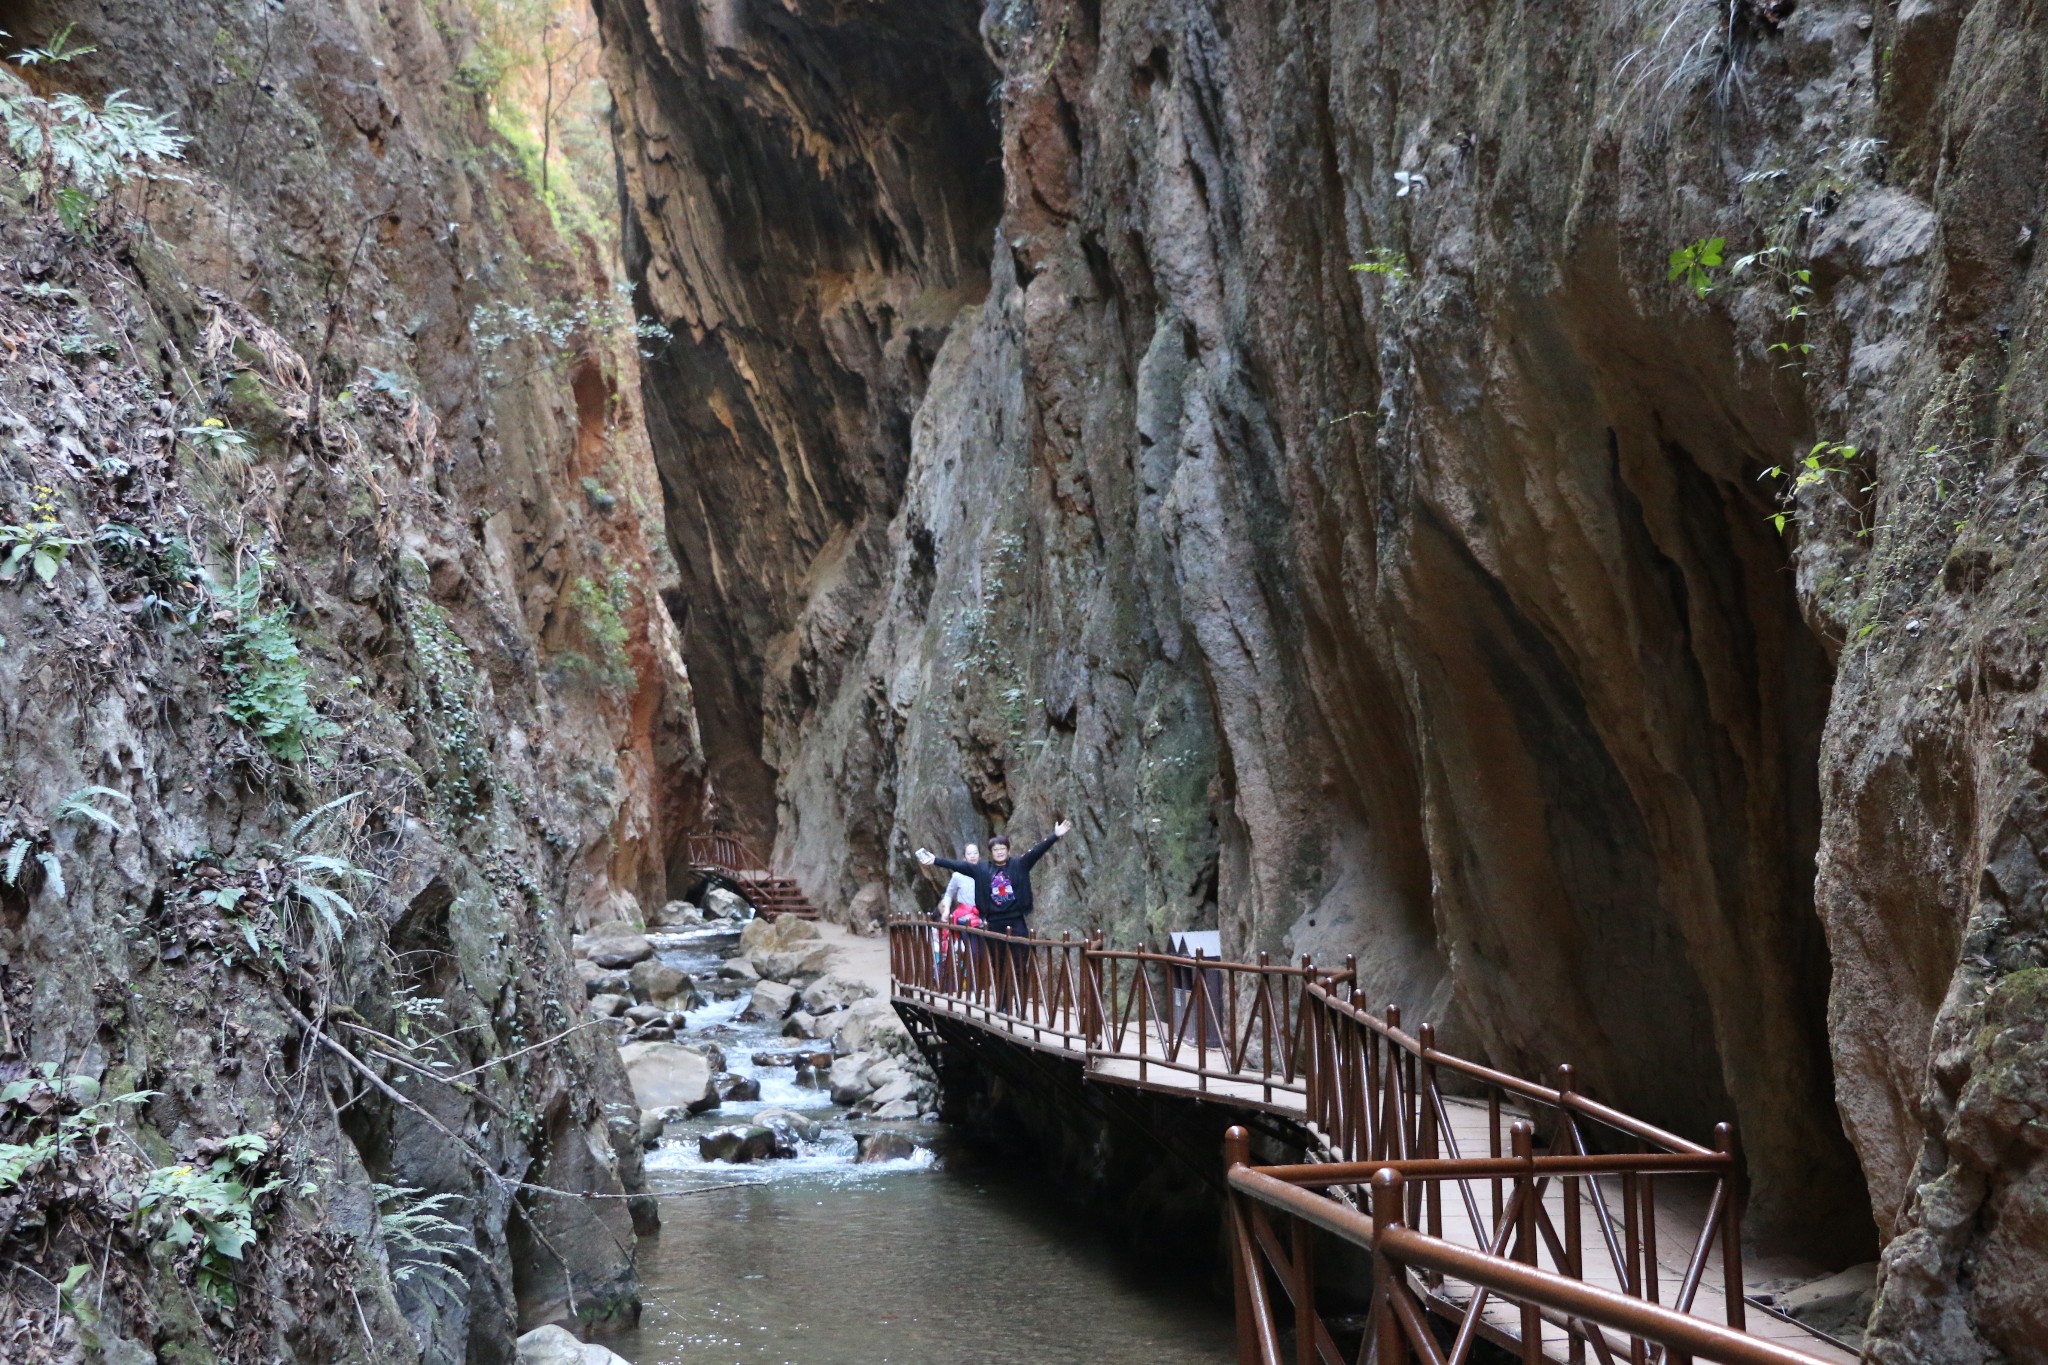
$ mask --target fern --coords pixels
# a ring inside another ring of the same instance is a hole
[[[451,1252],[462,1250],[463,1227],[439,1213],[458,1202],[455,1194],[443,1193],[427,1196],[417,1188],[373,1183],[373,1194],[379,1209],[379,1228],[391,1258],[393,1282],[404,1283],[418,1276],[447,1284],[455,1279],[455,1268],[442,1259]]]
[[[223,647],[223,663],[231,682],[225,708],[229,715],[249,729],[272,755],[292,763],[305,760],[313,744],[338,732],[338,728],[321,717],[313,706],[308,687],[312,670],[301,658],[285,607],[257,610],[261,595],[260,570],[242,573],[228,597],[238,617]]]
[[[74,792],[64,800],[52,817],[52,823],[69,819],[86,820],[111,833],[120,834],[124,827],[112,816],[92,803],[99,799],[110,800],[132,808],[133,800],[121,792],[102,786],[87,786]]]

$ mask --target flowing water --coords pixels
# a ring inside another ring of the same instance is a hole
[[[649,1182],[661,1198],[663,1231],[640,1245],[644,1311],[638,1332],[605,1343],[638,1365],[780,1362],[787,1365],[1218,1365],[1234,1356],[1229,1309],[1186,1280],[1145,1274],[1075,1211],[1050,1198],[1028,1173],[1008,1170],[976,1151],[946,1144],[941,1131],[918,1125],[888,1124],[934,1145],[905,1160],[855,1164],[857,1124],[818,1091],[798,1088],[789,1069],[754,1066],[753,1052],[790,1046],[773,1027],[736,1021],[745,996],[692,1013],[688,1041],[717,1040],[733,1071],[760,1079],[763,1097],[672,1126],[663,1147],[648,1155]],[[794,1108],[826,1126],[795,1158],[747,1167],[702,1162],[696,1136],[770,1106]],[[732,934],[700,933],[667,941],[663,959],[702,977],[735,947]]]

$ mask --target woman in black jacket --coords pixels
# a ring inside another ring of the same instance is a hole
[[[1051,835],[1013,859],[1008,836],[998,834],[989,841],[989,861],[972,863],[939,857],[923,846],[916,850],[916,859],[924,866],[935,865],[967,876],[975,882],[977,907],[988,930],[1019,938],[1028,936],[1027,921],[1033,907],[1030,868],[1072,827],[1064,818],[1057,822]],[[1023,977],[1027,949],[1020,943],[1011,947],[999,1008],[1008,1009],[1010,980]]]

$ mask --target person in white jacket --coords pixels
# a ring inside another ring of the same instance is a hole
[[[956,871],[951,874],[936,911],[936,918],[942,923],[951,923],[961,908],[976,908],[976,881],[971,875]],[[963,847],[962,861],[971,864],[978,864],[980,860],[979,846],[973,842]]]

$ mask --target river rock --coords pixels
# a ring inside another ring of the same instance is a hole
[[[776,981],[807,984],[825,973],[829,968],[832,952],[829,945],[819,944],[787,950],[763,950],[750,953],[751,961],[761,976]]]
[[[758,1124],[746,1127],[721,1128],[699,1138],[700,1157],[705,1160],[735,1163],[746,1163],[769,1159],[777,1155],[779,1150],[778,1137],[773,1129]]]
[[[911,1136],[894,1130],[881,1130],[859,1134],[857,1138],[857,1163],[862,1164],[893,1160],[907,1159],[915,1155],[918,1145]]]
[[[823,1127],[820,1122],[794,1110],[783,1108],[763,1109],[755,1115],[755,1121],[760,1124],[783,1131],[789,1137],[806,1142],[814,1142],[822,1135]]]
[[[872,1058],[861,1055],[840,1058],[833,1063],[824,1080],[833,1102],[843,1106],[853,1106],[868,1097],[874,1087],[866,1078],[865,1071]]]
[[[676,900],[665,903],[656,913],[655,922],[664,927],[673,928],[692,927],[704,923],[705,915],[699,908],[686,901]]]
[[[877,1108],[901,1102],[911,1102],[913,1114],[917,1109],[914,1101],[919,1084],[909,1076],[899,1074],[879,1083],[863,1102]],[[869,1083],[875,1083],[871,1072],[867,1078]]]
[[[706,894],[703,917],[710,920],[737,920],[746,918],[752,913],[744,900],[730,889],[714,885]]]
[[[782,1031],[782,1037],[799,1039],[810,1039],[815,1037],[814,1030],[817,1020],[806,1011],[798,1010],[785,1021]]]
[[[793,1082],[799,1087],[805,1089],[824,1089],[823,1074],[817,1065],[807,1062],[797,1065]]]
[[[819,940],[820,935],[816,926],[806,920],[785,916],[774,920],[756,919],[747,924],[741,933],[740,946],[742,954],[758,957],[759,952],[789,951]]]
[[[759,1081],[755,1078],[729,1073],[721,1073],[716,1079],[715,1084],[722,1101],[731,1102],[758,1101],[761,1093]]]
[[[655,948],[645,935],[626,926],[609,925],[596,928],[588,935],[578,937],[575,945],[578,953],[599,967],[615,969],[628,968],[653,956]]]
[[[630,1042],[619,1049],[637,1105],[643,1110],[668,1106],[680,1107],[693,1112],[718,1103],[712,1080],[723,1067],[723,1054],[714,1048],[687,1047],[669,1042]]]
[[[639,1139],[643,1150],[656,1150],[664,1135],[667,1124],[679,1111],[671,1107],[664,1106],[641,1111]]]
[[[624,1358],[602,1346],[582,1342],[561,1326],[547,1325],[523,1334],[516,1341],[516,1365],[628,1365]]]
[[[605,993],[591,996],[586,1007],[592,1017],[609,1019],[620,1016],[633,1006],[631,1000],[624,995]]]
[[[693,982],[689,975],[677,968],[657,960],[651,959],[634,964],[628,976],[632,993],[637,1000],[674,1009],[674,1002],[691,997]]]
[[[661,1006],[649,1004],[634,1004],[624,1011],[625,1017],[636,1024],[643,1025],[659,1022],[666,1023],[668,1011]]]
[[[837,1030],[838,1042],[844,1052],[883,1051],[909,1056],[915,1054],[915,1042],[888,1000],[873,998],[855,1002],[844,1012],[846,1017]]]
[[[792,987],[780,982],[764,981],[756,984],[750,1002],[740,1015],[741,1019],[768,1022],[779,1021],[790,1013],[796,999],[796,992]]]
[[[874,1109],[872,1113],[874,1119],[886,1121],[900,1121],[916,1119],[924,1112],[922,1106],[914,1099],[900,1099]]]
[[[734,999],[749,992],[747,983],[738,980],[723,978],[714,978],[698,984],[700,991],[711,998],[722,1001]]]
[[[821,1014],[845,1008],[860,1000],[874,997],[878,993],[867,983],[831,971],[806,987],[802,995],[804,1008],[813,1014]]]
[[[602,967],[586,959],[578,959],[575,965],[579,980],[583,983],[587,997],[599,994],[630,994],[630,982],[626,973]]]
[[[755,982],[761,979],[761,973],[749,957],[742,955],[729,959],[721,965],[718,973],[719,977],[746,982]]]

